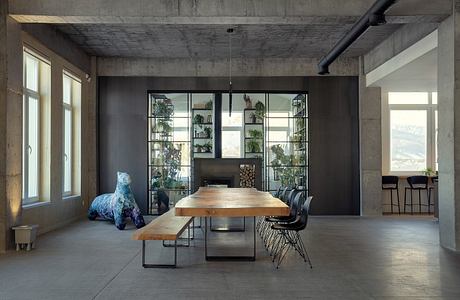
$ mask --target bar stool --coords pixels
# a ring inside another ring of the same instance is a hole
[[[393,214],[393,207],[395,206],[393,200],[393,191],[396,191],[397,201],[398,211],[399,215],[401,212],[400,208],[399,191],[398,187],[399,177],[395,176],[382,176],[382,190],[389,190],[390,192],[391,213]]]
[[[432,188],[428,186],[428,177],[426,176],[411,176],[407,178],[407,180],[409,187],[405,187],[404,204],[404,214],[406,211],[406,206],[409,205],[411,206],[411,214],[413,214],[413,190],[418,191],[419,197],[419,213],[421,213],[421,191],[423,190],[427,192],[428,202],[428,210],[430,213],[431,197],[431,192]],[[407,190],[410,190],[411,195],[411,199],[410,204],[407,204],[406,200],[407,196]]]

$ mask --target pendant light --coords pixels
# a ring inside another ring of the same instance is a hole
[[[234,31],[234,29],[232,28],[228,28],[227,31],[229,38],[229,115],[231,118],[232,106],[232,34]]]

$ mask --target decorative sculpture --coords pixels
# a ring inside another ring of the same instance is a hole
[[[126,225],[125,218],[130,217],[137,228],[145,227],[145,222],[135,201],[134,196],[130,187],[131,179],[128,173],[117,172],[117,184],[115,192],[97,196],[92,203],[88,212],[88,217],[90,220],[94,220],[98,217],[108,220],[114,221],[116,226],[119,230],[123,230]]]

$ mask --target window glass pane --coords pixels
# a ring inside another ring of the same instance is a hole
[[[391,110],[390,115],[390,122],[391,134],[390,141],[391,149],[390,153],[391,157],[391,163],[390,167],[391,171],[420,171],[426,168],[427,164],[426,158],[427,140],[427,111],[423,110]]]
[[[388,94],[388,98],[389,104],[428,104],[428,93],[426,92],[391,92],[389,93]]]
[[[222,115],[222,126],[227,127],[232,127],[243,126],[243,114],[240,112],[234,112],[233,110],[231,117],[230,117],[228,112],[223,112]]]
[[[438,104],[438,94],[437,92],[433,92],[432,95],[432,104]]]
[[[26,62],[26,88],[38,92],[38,75],[39,61],[35,58],[28,54],[25,54]]]
[[[28,198],[38,197],[38,181],[39,159],[39,152],[38,154],[39,146],[39,104],[38,99],[29,96],[28,107],[29,112],[28,127],[28,145],[27,149],[28,153]]]
[[[69,76],[63,75],[63,102],[70,105],[71,103],[71,94],[72,88],[71,90],[72,84],[72,80]]]
[[[64,113],[64,192],[71,192],[72,190],[72,160],[72,120],[71,111],[65,108]]]
[[[225,158],[240,158],[241,156],[241,131],[222,131],[222,157]]]

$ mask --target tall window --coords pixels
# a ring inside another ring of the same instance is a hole
[[[40,123],[40,105],[39,82],[39,59],[27,52],[24,52],[24,88],[23,121],[23,203],[25,204],[38,201],[39,197],[39,167]]]
[[[50,63],[45,58],[24,47],[23,54],[23,140],[22,163],[22,202],[24,206],[39,201],[45,201],[49,200],[49,183],[50,141],[49,137],[50,129]]]
[[[387,102],[387,113],[384,117],[384,130],[383,134],[384,138],[384,173],[417,173],[429,168],[437,171],[437,93],[423,92],[389,92]]]
[[[79,160],[77,156],[79,155],[79,135],[76,109],[79,105],[81,94],[81,85],[80,81],[72,76],[68,73],[64,71],[63,76],[63,170],[64,175],[63,186],[63,194],[66,196],[77,194],[78,190],[77,186],[79,182],[78,173],[79,175]]]

